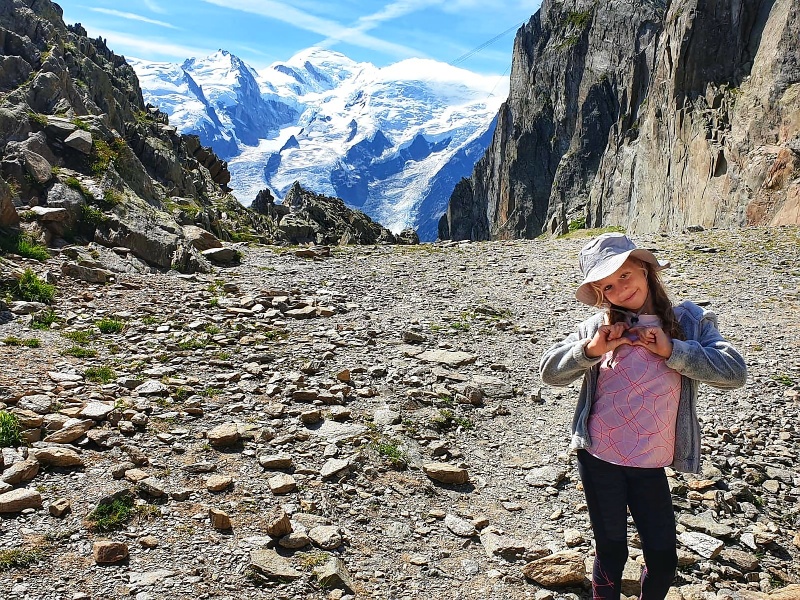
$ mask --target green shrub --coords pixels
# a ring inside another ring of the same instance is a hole
[[[106,334],[119,333],[123,331],[125,326],[124,322],[119,320],[107,317],[102,318],[104,319],[97,320],[95,324],[101,332],[101,333]]]
[[[586,220],[585,216],[574,219],[568,223],[568,232],[573,232],[577,230],[586,228]]]
[[[24,234],[14,234],[10,235],[0,235],[0,253],[13,253],[26,258],[29,258],[43,262],[50,258],[47,248],[39,244],[35,240]]]
[[[592,10],[587,10],[585,11],[570,11],[565,19],[568,26],[583,30],[589,22],[592,16]]]
[[[106,207],[110,208],[119,205],[124,199],[124,195],[116,190],[110,189],[104,190],[103,199],[103,203]]]
[[[96,174],[101,174],[105,172],[117,157],[117,152],[113,149],[103,140],[94,140],[91,155],[91,171]]]
[[[198,338],[189,338],[191,339],[184,340],[177,343],[178,347],[183,350],[194,350],[198,349],[205,348],[208,342],[208,339]]]
[[[82,205],[81,208],[82,219],[85,224],[95,227],[108,221],[108,217],[98,208],[88,205]]]
[[[379,455],[383,457],[396,468],[403,469],[407,466],[407,459],[404,452],[397,442],[387,439],[379,441],[376,445],[376,450]]]
[[[452,410],[446,409],[440,409],[439,414],[431,419],[431,423],[433,427],[440,431],[445,431],[459,427],[460,427],[464,430],[470,430],[474,428],[474,424],[468,418],[456,416]]]
[[[85,378],[90,381],[100,383],[109,383],[116,377],[115,372],[109,366],[102,366],[100,367],[90,367],[85,370],[84,375]]]
[[[43,281],[30,269],[26,269],[23,273],[19,280],[12,285],[12,293],[25,301],[36,302],[40,302],[48,304],[52,302],[55,295],[56,287]]]
[[[83,185],[77,178],[73,177],[69,177],[65,179],[64,184],[74,190],[82,194],[88,201],[92,202],[96,201],[94,195],[86,188]]]
[[[20,427],[19,420],[17,416],[6,411],[0,410],[0,447],[15,447],[19,446],[21,442]]]
[[[134,515],[134,499],[130,496],[124,496],[114,500],[111,503],[98,505],[87,517],[92,531],[99,532],[107,532],[123,528]]]
[[[19,237],[16,253],[23,257],[29,258],[43,262],[50,258],[50,254],[46,247],[43,246],[24,235]]]
[[[0,573],[15,568],[24,568],[39,562],[43,557],[43,553],[41,549],[37,548],[14,548],[0,551]]]
[[[85,131],[89,131],[89,127],[88,123],[77,117],[76,117],[72,119],[72,124],[73,124],[79,129]]]

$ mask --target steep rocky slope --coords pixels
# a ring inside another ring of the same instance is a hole
[[[184,272],[209,271],[211,259],[231,260],[237,255],[232,249],[214,250],[229,241],[284,242],[294,238],[280,228],[274,213],[264,214],[245,208],[230,193],[228,165],[200,143],[198,137],[180,135],[164,113],[144,103],[136,74],[121,56],[114,55],[102,39],[90,40],[81,25],[65,26],[60,7],[48,0],[10,0],[0,3],[0,222],[3,251],[18,249],[20,239],[60,248],[70,244],[95,243],[114,250],[123,259],[107,261],[105,266],[117,271],[175,268]]]
[[[191,270],[207,267],[188,239],[182,227],[195,224],[227,240],[233,236],[268,235],[272,224],[255,213],[247,213],[225,190],[230,177],[225,164],[208,149],[201,147],[196,138],[180,136],[161,112],[144,105],[135,73],[120,56],[115,55],[101,39],[90,40],[81,26],[66,27],[59,6],[46,0],[4,2],[0,19],[3,59],[0,65],[0,173],[7,184],[2,195],[4,226],[18,226],[21,213],[25,233],[44,243],[61,246],[68,242],[95,241],[107,246],[125,247],[133,257],[155,267]]]
[[[470,177],[455,188],[448,211],[440,222],[440,237],[458,239],[533,237],[544,232],[565,232],[569,227],[619,225],[633,231],[673,230],[698,225],[706,227],[796,223],[800,220],[800,93],[800,71],[797,60],[800,31],[800,3],[796,0],[760,0],[744,3],[710,0],[667,2],[656,0],[596,2],[588,0],[545,1],[540,11],[518,33],[514,48],[510,97],[501,109],[493,143]]]

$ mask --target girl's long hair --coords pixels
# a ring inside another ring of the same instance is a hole
[[[673,304],[660,277],[660,273],[654,269],[650,263],[633,258],[646,273],[650,295],[652,298],[654,311],[661,321],[663,331],[674,339],[685,340],[685,336],[673,310]],[[592,286],[596,296],[595,306],[606,308],[609,324],[625,321],[625,316],[631,312],[623,308],[608,303],[597,285]]]

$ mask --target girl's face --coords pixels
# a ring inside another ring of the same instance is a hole
[[[632,311],[639,311],[648,299],[648,281],[645,267],[636,259],[628,258],[616,272],[596,283],[605,300],[611,304]]]

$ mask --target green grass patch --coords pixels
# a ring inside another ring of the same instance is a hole
[[[27,113],[29,120],[43,127],[47,126],[48,122],[47,116],[41,113],[36,112],[28,109]]]
[[[53,309],[46,309],[34,315],[30,323],[30,327],[34,329],[43,330],[50,329],[52,325],[60,320]]]
[[[208,343],[208,340],[204,338],[189,338],[191,339],[184,340],[177,343],[178,348],[182,350],[194,350],[198,349],[205,348]]]
[[[113,369],[107,366],[102,366],[98,367],[90,367],[85,370],[84,377],[89,381],[105,384],[113,381],[116,375]]]
[[[95,324],[103,334],[111,334],[120,333],[125,329],[125,322],[112,318],[106,317],[95,322]]]
[[[56,289],[54,285],[46,283],[42,280],[30,269],[26,269],[23,273],[21,277],[10,286],[10,290],[12,294],[26,301],[33,302],[39,302],[47,304],[51,303],[54,298]]]
[[[606,227],[587,229],[583,229],[579,228],[562,235],[557,236],[558,239],[564,239],[588,237],[593,237],[600,234],[614,232],[625,233],[625,228],[618,226],[608,226]]]
[[[94,195],[86,188],[83,185],[77,178],[71,176],[65,179],[64,184],[68,187],[82,194],[88,201],[92,202],[96,201]]]
[[[272,329],[274,330],[269,330],[264,332],[263,334],[266,340],[271,341],[276,341],[289,338],[288,332]]]
[[[26,258],[28,258],[43,262],[50,258],[50,253],[46,247],[37,243],[26,236],[22,235],[18,239],[16,254]]]
[[[21,429],[18,417],[9,411],[0,410],[0,447],[16,447],[20,445],[21,441]]]
[[[570,11],[565,19],[567,26],[579,29],[584,29],[588,24],[592,16],[592,10],[587,10],[583,11]]]
[[[379,440],[375,445],[376,452],[390,463],[394,467],[400,469],[406,468],[407,464],[407,458],[401,447],[396,441],[388,439]]]
[[[129,496],[125,496],[115,499],[112,503],[98,505],[87,517],[91,530],[97,532],[107,532],[122,529],[131,519],[135,514],[133,497]]]
[[[123,202],[125,198],[122,193],[112,189],[108,189],[104,191],[103,198],[103,203],[106,207],[110,208],[118,205]]]
[[[570,233],[578,230],[586,228],[586,220],[585,216],[583,216],[578,218],[571,220],[568,225],[568,230]]]
[[[110,145],[103,140],[99,139],[93,141],[92,151],[90,157],[91,163],[90,167],[93,173],[100,175],[104,173],[114,162],[118,157],[118,152],[117,148],[119,147],[117,143]]]
[[[313,552],[304,553],[300,558],[300,566],[305,570],[309,571],[318,566],[320,566],[326,563],[330,557],[330,555],[324,552],[318,551],[311,551]]]
[[[790,387],[794,385],[795,381],[793,378],[787,375],[782,374],[780,375],[773,375],[772,378],[775,381],[785,386]]]
[[[42,560],[43,554],[42,550],[38,548],[14,548],[0,551],[0,573],[8,570],[25,568]]]
[[[93,337],[93,332],[86,330],[78,330],[76,331],[62,332],[61,336],[78,344],[87,344],[91,341]]]
[[[0,235],[0,254],[14,253],[25,258],[29,258],[43,262],[50,258],[50,254],[46,247],[38,243],[25,234],[16,233],[11,235]]]
[[[25,339],[14,336],[10,336],[3,339],[2,342],[9,346],[21,346],[33,348],[37,348],[41,345],[40,341],[36,338],[29,338]]]
[[[446,409],[440,409],[439,414],[435,416],[430,420],[433,427],[440,431],[446,431],[460,427],[464,430],[470,430],[474,428],[474,424],[467,418],[456,416],[452,410]]]
[[[109,219],[107,215],[105,215],[103,211],[93,206],[85,204],[81,206],[81,213],[82,221],[86,224],[95,227],[107,222]]]
[[[77,346],[72,346],[66,349],[61,353],[64,355],[71,356],[82,359],[87,358],[92,358],[97,356],[97,352],[96,350],[75,345]]]

